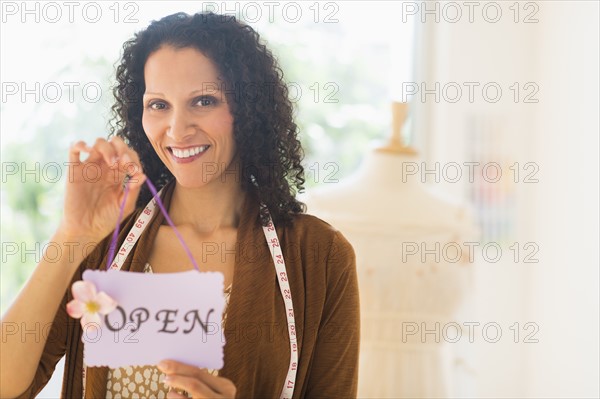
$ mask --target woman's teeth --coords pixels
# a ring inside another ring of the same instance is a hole
[[[186,158],[194,156],[205,151],[209,148],[209,145],[203,145],[205,146],[200,146],[183,150],[174,148],[171,148],[173,154],[178,158]]]

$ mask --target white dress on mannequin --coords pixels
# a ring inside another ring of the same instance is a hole
[[[449,397],[453,394],[451,376],[454,359],[451,342],[458,334],[453,316],[469,292],[472,266],[465,259],[457,260],[457,245],[476,239],[477,230],[467,208],[432,194],[416,175],[403,181],[401,173],[404,162],[420,162],[416,155],[370,151],[357,174],[336,183],[309,191],[300,199],[308,205],[308,212],[326,220],[341,231],[352,244],[356,252],[361,304],[361,346],[358,389],[358,398]],[[463,246],[462,255],[469,254]]]

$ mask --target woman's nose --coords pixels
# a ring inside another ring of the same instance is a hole
[[[185,110],[174,110],[171,114],[171,118],[170,118],[167,132],[167,136],[173,139],[174,141],[181,142],[185,141],[186,137],[193,135],[196,129],[193,119],[189,116]]]

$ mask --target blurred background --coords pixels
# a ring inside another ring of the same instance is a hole
[[[2,2],[0,49],[2,182],[1,189],[2,250],[0,307],[3,314],[37,263],[44,245],[59,223],[66,172],[67,150],[72,141],[107,136],[114,70],[122,43],[153,20],[178,11],[192,13],[205,10],[236,15],[254,27],[277,56],[288,80],[305,149],[306,192],[301,195],[309,211],[340,229],[356,249],[361,293],[362,331],[359,397],[599,397],[598,148],[598,95],[599,3],[594,1],[433,2],[374,1],[256,2]],[[40,398],[59,397],[63,370],[59,367]]]

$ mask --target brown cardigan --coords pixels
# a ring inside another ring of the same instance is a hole
[[[333,398],[356,397],[359,347],[359,299],[354,250],[342,234],[327,223],[311,215],[302,214],[296,216],[292,226],[276,226],[287,268],[293,299],[299,350],[299,359],[294,398],[328,397]],[[287,373],[289,362],[289,343],[284,306],[271,257],[258,217],[258,201],[252,196],[247,194],[238,228],[238,242],[225,336],[224,365],[220,372],[221,376],[231,379],[237,387],[237,398],[279,398]],[[20,398],[33,397],[39,393],[49,380],[58,361],[66,354],[62,393],[62,398],[82,398],[82,332],[79,320],[71,319],[66,313],[66,303],[72,299],[69,287],[58,309],[34,379]],[[159,227],[165,219],[158,209],[123,266],[123,270],[142,272]],[[86,398],[105,398],[108,368],[104,367],[88,367],[86,381]],[[105,267],[110,235],[87,256],[73,277],[73,281],[80,280],[84,270]],[[138,209],[122,223],[119,238],[119,246],[142,210]],[[174,185],[170,183],[161,195],[168,210]]]

